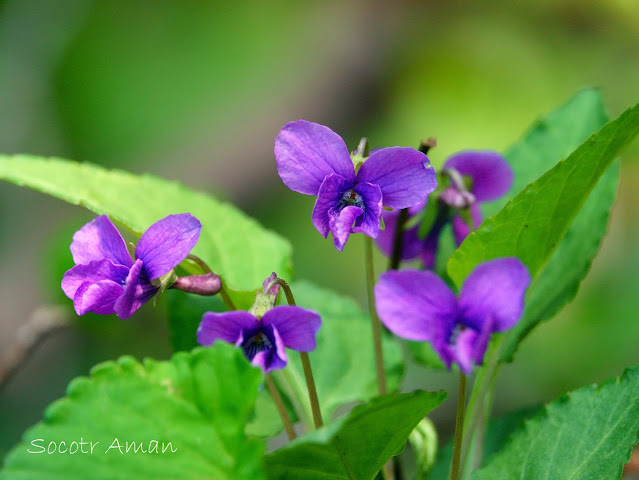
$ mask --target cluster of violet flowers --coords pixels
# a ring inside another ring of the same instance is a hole
[[[71,299],[78,316],[90,312],[101,314],[114,314],[123,319],[128,319],[144,304],[167,288],[173,288],[201,295],[216,295],[222,288],[221,278],[213,273],[176,277],[174,269],[189,256],[202,265],[202,260],[189,254],[198,241],[202,226],[194,216],[184,213],[165,217],[149,227],[139,240],[132,257],[121,234],[106,215],[99,216],[85,225],[74,234],[70,249],[76,265],[65,273],[61,284],[63,292]],[[255,303],[250,312],[232,310],[224,313],[206,312],[196,335],[200,344],[211,345],[217,340],[223,340],[242,348],[248,359],[266,373],[283,367],[288,363],[285,348],[306,352],[315,349],[315,336],[321,324],[320,316],[313,311],[294,306],[275,306],[280,286],[275,272],[264,281],[263,291],[257,293]]]
[[[362,233],[377,240],[378,247],[388,256],[393,253],[401,209],[406,209],[408,219],[430,213],[425,234],[420,236],[420,222],[400,233],[401,260],[409,260],[420,257],[426,270],[390,270],[381,276],[375,288],[375,305],[381,321],[391,332],[405,339],[430,342],[447,367],[456,362],[464,373],[470,373],[474,365],[481,365],[491,334],[512,328],[521,317],[525,292],[530,282],[528,270],[518,258],[500,258],[481,264],[470,274],[457,297],[444,281],[433,272],[441,232],[447,224],[451,223],[457,245],[482,222],[480,203],[497,199],[510,189],[513,179],[512,169],[500,154],[490,151],[464,151],[449,157],[442,169],[443,188],[433,195],[438,186],[437,176],[425,153],[411,148],[397,147],[377,149],[368,156],[365,148],[358,148],[352,155],[341,137],[325,126],[301,120],[286,124],[275,140],[275,154],[279,176],[289,188],[299,193],[318,196],[312,214],[313,224],[322,236],[332,233],[335,247],[342,251],[350,233]],[[379,230],[382,220],[386,229]]]
[[[464,151],[448,158],[438,176],[427,157],[428,148],[390,147],[369,151],[366,139],[351,154],[342,138],[326,126],[300,120],[285,125],[276,138],[274,152],[280,178],[293,191],[317,197],[310,219],[324,239],[331,233],[336,250],[343,251],[351,233],[363,233],[370,241],[375,238],[379,249],[399,262],[421,258],[421,269],[398,269],[394,266],[381,275],[374,288],[374,298],[369,299],[382,393],[383,363],[379,329],[375,335],[376,316],[391,333],[408,340],[429,342],[448,368],[457,363],[461,373],[470,374],[476,364],[481,366],[491,335],[512,328],[521,318],[530,277],[527,268],[517,257],[499,258],[478,265],[468,277],[457,295],[434,271],[440,234],[447,225],[451,225],[457,246],[483,221],[479,204],[499,198],[510,189],[514,174],[503,157],[493,151]],[[145,303],[170,287],[205,296],[222,293],[222,280],[190,252],[197,243],[202,226],[191,214],[170,215],[151,225],[141,237],[132,255],[113,223],[103,214],[85,225],[74,235],[71,250],[75,266],[64,274],[61,288],[72,301],[77,313],[117,314],[121,319],[129,318]],[[241,348],[248,360],[266,374],[287,365],[287,348],[301,352],[316,426],[321,426],[321,416],[307,353],[313,350],[322,321],[318,313],[295,305],[289,285],[274,273],[265,280],[250,311],[236,311],[231,303],[226,313],[205,312],[197,332],[197,341],[206,347],[222,340]],[[187,258],[205,266],[205,275],[176,276],[176,267]],[[276,306],[280,287],[284,288],[289,305]],[[277,393],[266,377],[268,386],[277,404]],[[369,277],[373,279],[371,253]]]

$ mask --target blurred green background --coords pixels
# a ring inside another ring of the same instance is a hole
[[[421,138],[437,136],[439,146],[428,155],[437,167],[455,150],[486,147],[503,151],[523,133],[535,118],[560,105],[582,86],[601,86],[612,117],[639,101],[639,3],[633,0],[586,1],[568,0],[449,2],[306,2],[122,0],[0,0],[0,152],[59,156],[168,177],[228,199],[293,242],[296,275],[364,299],[361,237],[353,236],[342,254],[319,236],[309,220],[314,199],[290,192],[278,179],[272,151],[274,138],[284,124],[299,117],[328,125],[354,146],[364,134],[376,145],[417,145]],[[620,374],[624,367],[639,362],[639,308],[637,300],[639,257],[639,142],[623,157],[620,190],[609,234],[576,300],[555,319],[540,326],[523,344],[514,364],[502,369],[496,405],[497,412],[547,400],[566,390]],[[42,305],[71,304],[58,290],[61,274],[71,263],[68,247],[72,233],[92,217],[81,209],[8,184],[0,184],[0,351],[6,351],[20,326]],[[156,309],[149,305],[132,321],[96,316],[80,320],[78,327],[46,341],[0,394],[0,458],[17,442],[23,430],[40,419],[44,406],[60,396],[71,377],[86,374],[92,364],[127,353],[164,358],[169,356],[162,300]],[[409,369],[409,386],[454,387],[453,375]],[[438,416],[445,427],[452,418],[451,400]]]

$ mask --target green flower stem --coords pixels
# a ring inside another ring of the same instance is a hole
[[[319,428],[323,426],[321,411],[310,360],[308,353],[304,352],[300,352],[300,356],[307,386],[309,400],[311,405],[313,419],[315,428]],[[282,279],[276,278],[267,286],[266,291],[270,291],[271,288],[276,285],[280,285],[284,291],[288,304],[294,306],[296,305],[292,292],[288,283]]]
[[[404,226],[408,218],[408,209],[401,209],[398,216],[393,241],[392,253],[389,261],[388,270],[397,270],[402,260],[402,254]]]
[[[455,428],[454,439],[453,455],[450,480],[459,480],[461,472],[461,459],[462,439],[464,435],[464,418],[465,408],[466,386],[466,377],[460,370],[459,377],[459,387]]]
[[[481,466],[483,458],[485,430],[489,422],[493,405],[497,374],[497,370],[489,384],[489,388],[483,400],[478,422],[472,442],[474,454],[469,460],[473,459],[470,463],[470,473]],[[464,452],[462,448],[462,456]],[[462,457],[462,461],[464,461],[464,457]]]
[[[293,425],[289,417],[285,407],[282,399],[273,380],[270,375],[266,375],[265,380],[266,385],[269,392],[274,402],[280,416],[282,420],[285,430],[290,441],[296,438],[296,434],[294,430]]]
[[[373,257],[373,245],[371,237],[365,236],[365,254],[366,276],[368,303],[371,320],[373,342],[378,382],[378,390],[380,395],[385,395],[387,392],[386,379],[384,367],[383,354],[381,339],[381,323],[377,314],[374,296],[374,289],[375,279]],[[381,472],[384,480],[394,480],[394,461],[392,457],[384,466]]]
[[[373,245],[371,237],[365,236],[365,258],[367,285],[368,303],[371,320],[374,351],[375,355],[379,394],[382,395],[386,394],[387,390],[381,339],[381,323],[376,311],[374,295],[374,287],[375,279],[373,259]]]
[[[236,310],[236,308],[233,302],[224,288],[224,286],[222,286],[222,287],[218,293],[225,304],[229,310]]]
[[[307,392],[302,388],[298,388],[301,384],[301,379],[296,370],[288,368],[274,371],[272,374],[277,380],[277,384],[281,387],[282,391],[288,396],[292,403],[294,408],[307,431],[311,429],[313,415],[310,403],[307,399]]]
[[[468,404],[464,430],[466,434],[463,441],[461,453],[464,464],[469,451],[471,440],[475,439],[475,442],[482,443],[486,421],[480,422],[480,417],[483,417],[485,421],[490,415],[491,405],[486,404],[484,405],[485,398],[489,398],[491,404],[496,383],[496,379],[500,363],[499,361],[506,336],[502,334],[493,344],[486,356],[488,359],[483,368],[479,369],[474,383]],[[476,452],[480,457],[482,452]]]
[[[323,426],[323,422],[317,393],[313,375],[309,355],[305,352],[300,352],[300,356],[302,363],[308,391],[309,398],[312,410],[315,428],[319,428]]]

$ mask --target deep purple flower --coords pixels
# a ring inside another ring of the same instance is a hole
[[[361,232],[373,238],[378,237],[382,207],[407,208],[424,200],[437,186],[436,176],[426,155],[412,148],[394,147],[377,150],[356,170],[346,145],[341,137],[325,126],[301,120],[287,124],[280,132],[275,141],[275,154],[279,174],[285,185],[298,193],[318,196],[312,215],[312,221],[317,230],[326,238],[330,230],[333,235],[335,247],[341,251],[351,233]]]
[[[201,228],[199,220],[187,213],[174,215],[170,215],[155,223],[141,236],[135,251],[135,262],[131,258],[123,238],[106,215],[99,216],[84,226],[74,234],[72,243],[70,248],[76,265],[65,273],[61,285],[64,292],[73,301],[76,312],[80,315],[90,312],[101,314],[109,314],[116,313],[122,320],[128,318],[160,290],[150,282],[165,275],[185,259],[198,240]]]
[[[200,344],[206,346],[212,345],[219,339],[241,348],[252,364],[261,368],[264,373],[285,367],[287,363],[287,356],[285,347],[302,352],[314,351],[316,344],[315,336],[321,325],[321,317],[315,312],[295,306],[277,306],[266,311],[260,318],[247,311],[232,311],[221,313],[208,312],[204,314],[197,332],[197,339]]]
[[[415,270],[389,271],[382,275],[375,288],[376,307],[381,321],[389,330],[401,337],[416,341],[429,341],[449,369],[454,361],[464,373],[470,373],[474,364],[481,365],[491,333],[511,329],[519,320],[523,310],[525,292],[530,282],[530,276],[526,267],[517,257],[505,257],[482,263],[468,276],[457,298],[444,281],[432,272]]]
[[[426,268],[434,269],[440,234],[446,224],[451,221],[454,237],[458,247],[470,232],[469,224],[460,216],[460,211],[467,211],[476,229],[483,220],[479,205],[483,202],[495,200],[506,193],[512,185],[513,171],[502,155],[493,151],[462,151],[448,158],[442,169],[443,174],[449,177],[450,185],[440,193],[437,198],[429,197],[429,201],[437,201],[438,213],[427,235],[423,238],[418,238],[419,224],[406,230],[403,235],[402,260],[409,260],[420,257]],[[386,211],[382,214],[386,227],[376,240],[381,251],[387,255],[392,253],[395,227],[399,211]],[[413,208],[408,211],[410,216],[417,214],[421,208]]]

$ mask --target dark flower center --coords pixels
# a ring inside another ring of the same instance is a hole
[[[348,206],[355,206],[363,210],[365,209],[364,202],[361,196],[353,189],[349,189],[343,193],[340,199],[338,200],[337,209],[339,211]]]
[[[242,347],[246,356],[251,360],[259,353],[263,351],[270,350],[273,346],[272,342],[269,339],[265,333],[259,331],[255,334],[243,342]]]
[[[457,341],[462,331],[466,328],[464,325],[460,324],[456,324],[452,331],[451,331],[448,342],[454,349],[456,347]]]

